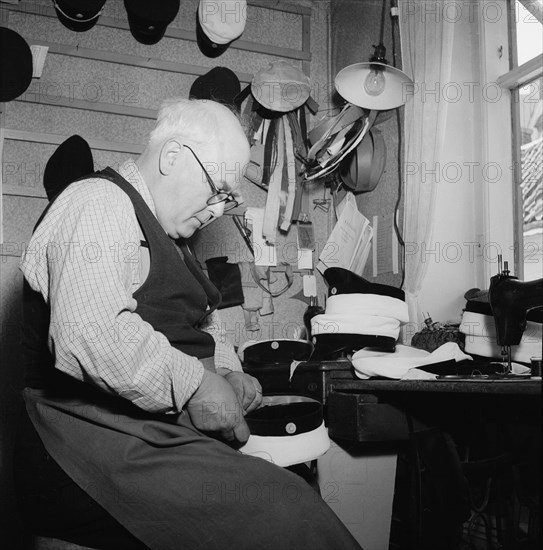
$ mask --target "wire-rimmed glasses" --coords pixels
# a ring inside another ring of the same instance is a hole
[[[209,174],[192,148],[184,144],[183,146],[187,148],[192,154],[200,166],[208,182],[213,194],[206,201],[207,205],[212,206],[224,202],[224,212],[231,210],[239,204],[230,193],[217,189],[217,188]]]

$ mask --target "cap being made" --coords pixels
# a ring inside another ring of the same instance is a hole
[[[146,45],[152,45],[158,43],[163,37],[169,24],[174,20],[179,10],[180,4],[180,0],[163,0],[153,3],[146,0],[124,0],[124,3],[128,18],[129,25],[132,36],[139,42]]]
[[[29,46],[23,37],[16,32],[6,27],[0,27],[0,102],[7,102],[17,98],[25,92],[32,80],[33,68],[32,54]]]
[[[251,434],[247,442],[239,449],[242,453],[263,458],[280,466],[285,467],[313,460],[324,454],[330,448],[330,441],[323,420],[323,408],[320,402],[309,397],[298,395],[264,395],[261,407],[247,414],[245,418],[250,429]]]
[[[305,103],[310,95],[310,79],[298,68],[284,60],[281,60],[270,63],[268,67],[262,69],[255,74],[251,83],[251,92],[256,101],[268,110],[278,112],[288,112],[296,109]]]
[[[106,0],[54,0],[54,4],[58,20],[67,28],[76,32],[83,32],[88,30],[95,26],[102,12]]]
[[[197,42],[201,52],[208,57],[214,58],[219,56],[226,51],[232,42],[240,37],[243,33],[245,28],[247,15],[247,5],[246,0],[200,0],[196,16],[197,38]]]

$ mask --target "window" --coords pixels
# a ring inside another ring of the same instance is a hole
[[[511,89],[512,115],[513,174],[515,189],[515,223],[516,273],[522,280],[531,280],[543,277],[543,178],[543,76],[542,56],[543,48],[543,1],[514,0],[511,4],[509,12],[509,23],[511,42],[511,71],[499,79],[501,86]]]

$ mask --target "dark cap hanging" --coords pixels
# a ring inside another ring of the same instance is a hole
[[[205,74],[198,77],[193,83],[190,89],[189,97],[193,99],[212,100],[225,104],[233,108],[239,112],[242,101],[240,94],[241,90],[241,85],[239,79],[233,71],[225,67],[215,67]]]
[[[95,26],[101,13],[106,0],[54,0],[55,9],[59,20],[64,26],[73,31],[78,32],[83,32],[88,30]]]
[[[136,40],[142,44],[151,45],[158,43],[163,37],[169,24],[174,20],[179,10],[180,4],[180,0],[160,0],[160,2],[151,2],[148,0],[125,0],[124,3],[128,18],[131,33]]]
[[[16,32],[5,27],[0,27],[0,102],[7,102],[17,98],[26,91],[32,79],[33,67],[32,54],[29,46],[23,37]]]
[[[92,153],[89,145],[83,138],[78,135],[74,135],[62,142],[47,162],[44,172],[44,187],[49,200],[59,193],[70,183],[86,175],[94,173],[94,167]]]

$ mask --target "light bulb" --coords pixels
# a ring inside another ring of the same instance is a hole
[[[364,84],[364,88],[368,95],[375,96],[380,95],[384,90],[386,81],[385,80],[384,72],[381,70],[372,69],[366,78]]]

